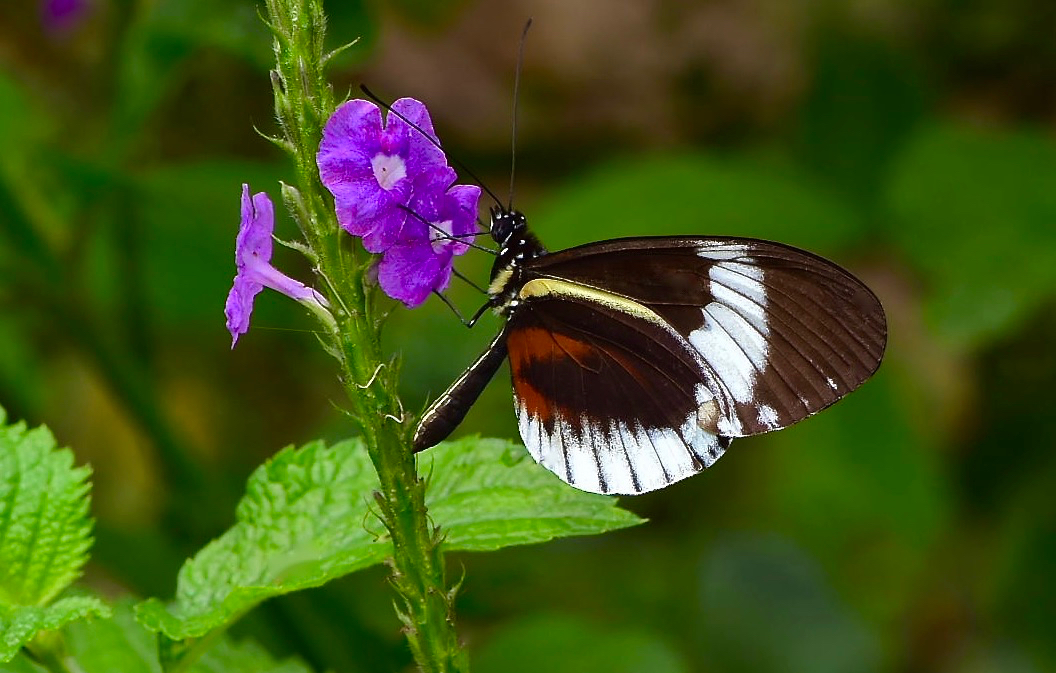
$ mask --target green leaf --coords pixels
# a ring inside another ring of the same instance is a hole
[[[699,634],[702,650],[717,670],[748,671],[759,673],[798,671],[825,673],[844,671],[866,672],[883,670],[881,642],[841,600],[812,559],[787,541],[777,537],[742,534],[720,538],[713,543],[703,564],[700,583],[702,615],[699,624]]]
[[[689,670],[688,664],[661,639],[655,635],[633,629],[605,627],[584,622],[569,616],[555,615],[533,617],[506,627],[498,632],[475,653],[473,665],[477,673],[514,673],[544,671],[551,673],[634,673],[644,671],[652,673],[682,673]]]
[[[237,524],[187,562],[179,573],[175,601],[167,607],[154,598],[136,607],[137,618],[148,628],[175,640],[200,637],[233,621],[266,598],[323,584],[330,580],[382,561],[390,552],[390,543],[379,535],[383,532],[379,522],[373,532],[364,527],[375,521],[368,511],[368,500],[379,485],[361,441],[351,440],[329,447],[319,440],[299,449],[287,448],[256,470],[248,482],[247,491],[237,509]]]
[[[224,639],[204,654],[202,658],[191,667],[190,673],[310,673],[310,669],[301,661],[294,659],[276,661],[263,647],[252,641],[244,641],[237,643]]]
[[[529,460],[523,447],[503,440],[470,437],[454,442],[446,442],[424,453],[420,461],[419,472],[432,477],[426,498],[430,516],[445,534],[445,550],[488,551],[512,545],[537,543],[555,538],[599,533],[635,525],[644,521],[632,513],[618,508],[616,498],[582,492],[570,487],[544,468]]]
[[[163,669],[158,659],[156,635],[136,622],[131,602],[123,601],[115,606],[112,618],[75,623],[68,627],[65,635],[70,656],[84,673],[160,673]],[[189,669],[189,673],[308,673],[310,669],[296,659],[278,662],[261,647],[252,641],[236,643],[227,638],[219,638]]]
[[[361,440],[350,440],[328,447],[319,440],[300,449],[286,448],[251,475],[234,527],[200,551],[179,573],[175,601],[167,606],[153,598],[137,606],[136,615],[142,624],[176,642],[199,637],[227,625],[267,598],[324,584],[330,580],[383,561],[391,552],[391,543],[368,507],[378,482]],[[525,457],[524,448],[499,440],[468,439],[439,445],[422,456],[419,470],[433,480],[426,495],[431,517],[446,535],[445,550],[481,551],[575,535],[593,534],[641,523],[636,515],[616,507],[616,499],[576,491]]]
[[[1056,287],[1056,164],[1056,144],[1046,135],[1025,132],[1014,133],[949,125],[922,129],[895,166],[888,196],[892,213],[890,233],[919,269],[930,287],[927,309],[933,322],[949,341],[970,346],[1007,329],[1054,294]]]
[[[44,426],[27,431],[25,424],[5,425],[6,413],[0,408],[0,606],[42,606],[49,602],[79,576],[90,546],[92,522],[89,516],[89,467],[74,467],[74,458],[70,449],[58,449],[51,433]]]
[[[0,661],[0,673],[49,673],[47,669],[34,662],[25,654],[20,654],[7,663]]]
[[[0,608],[0,662],[10,661],[23,646],[30,642],[38,633],[57,629],[71,622],[91,616],[109,616],[110,609],[97,598],[88,596],[73,596],[60,599],[47,607],[29,606],[19,606],[11,608]]]

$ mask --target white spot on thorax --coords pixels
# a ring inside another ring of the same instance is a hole
[[[391,191],[396,183],[407,176],[406,166],[402,158],[397,155],[391,155],[377,154],[371,160],[371,166],[375,177],[379,185],[387,191]]]

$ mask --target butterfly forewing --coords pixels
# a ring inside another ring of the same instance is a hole
[[[879,301],[859,280],[836,265],[810,253],[777,243],[751,239],[717,237],[701,238],[674,237],[621,239],[590,244],[525,261],[526,277],[554,279],[618,295],[659,315],[703,360],[702,382],[713,392],[722,417],[716,426],[719,434],[732,437],[756,434],[786,427],[826,407],[859,386],[878,368],[886,342],[886,322]]]
[[[705,469],[721,455],[729,440],[719,437],[715,426],[721,415],[700,355],[658,315],[639,304],[571,283],[542,283],[527,283],[522,292],[523,302],[511,316],[506,332],[520,434],[533,457],[572,486],[592,492],[634,494],[658,489]]]

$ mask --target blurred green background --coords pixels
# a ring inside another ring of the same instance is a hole
[[[848,266],[871,285],[887,308],[891,334],[887,359],[876,377],[834,409],[774,436],[738,441],[713,470],[657,493],[623,501],[651,523],[601,537],[448,558],[451,575],[467,574],[457,613],[477,671],[951,671],[1024,673],[1056,670],[1056,8],[1052,0],[720,0],[712,1],[329,2],[333,46],[361,37],[331,73],[339,95],[365,82],[384,97],[414,96],[426,102],[447,149],[503,195],[509,181],[510,103],[518,37],[525,18],[534,17],[524,65],[515,202],[550,249],[621,235],[676,233],[748,235],[805,246]],[[291,179],[291,165],[255,131],[272,132],[269,38],[249,0],[83,0],[63,22],[41,13],[47,2],[3,0],[0,17],[0,402],[13,417],[46,424],[93,469],[97,540],[86,582],[102,593],[171,596],[181,561],[232,522],[234,504],[252,467],[286,444],[347,435],[340,388],[299,307],[272,292],[259,296],[252,330],[232,353],[221,310],[230,282],[240,183],[278,195],[278,179]],[[298,653],[319,671],[405,671],[411,666],[382,568],[269,603],[238,625],[278,654]],[[395,310],[385,333],[390,349],[403,353],[405,402],[419,409],[477,355],[498,328],[493,316],[467,332],[438,301],[416,311]],[[507,378],[500,374],[459,431],[515,436]],[[492,259],[472,252],[458,267],[484,284]],[[278,266],[307,281],[311,273],[295,255],[278,252]],[[450,296],[467,313],[483,299],[460,284]],[[278,235],[294,237],[294,225],[282,214]]]

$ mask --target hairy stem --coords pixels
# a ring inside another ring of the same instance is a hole
[[[392,583],[399,596],[397,610],[416,661],[423,671],[433,672],[466,670],[465,658],[458,645],[452,606],[453,592],[447,587],[439,536],[428,519],[425,503],[425,483],[419,478],[409,440],[410,428],[396,392],[397,363],[384,361],[380,345],[380,322],[365,275],[369,261],[352,249],[350,237],[339,228],[332,202],[319,181],[316,156],[323,126],[335,107],[333,94],[325,78],[325,21],[321,0],[267,0],[268,20],[275,34],[276,68],[272,80],[282,137],[274,139],[291,154],[297,168],[297,191],[286,190],[284,196],[303,232],[338,323],[325,344],[339,362],[350,405],[350,417],[362,434],[382,485],[376,496],[377,512],[393,541]]]

